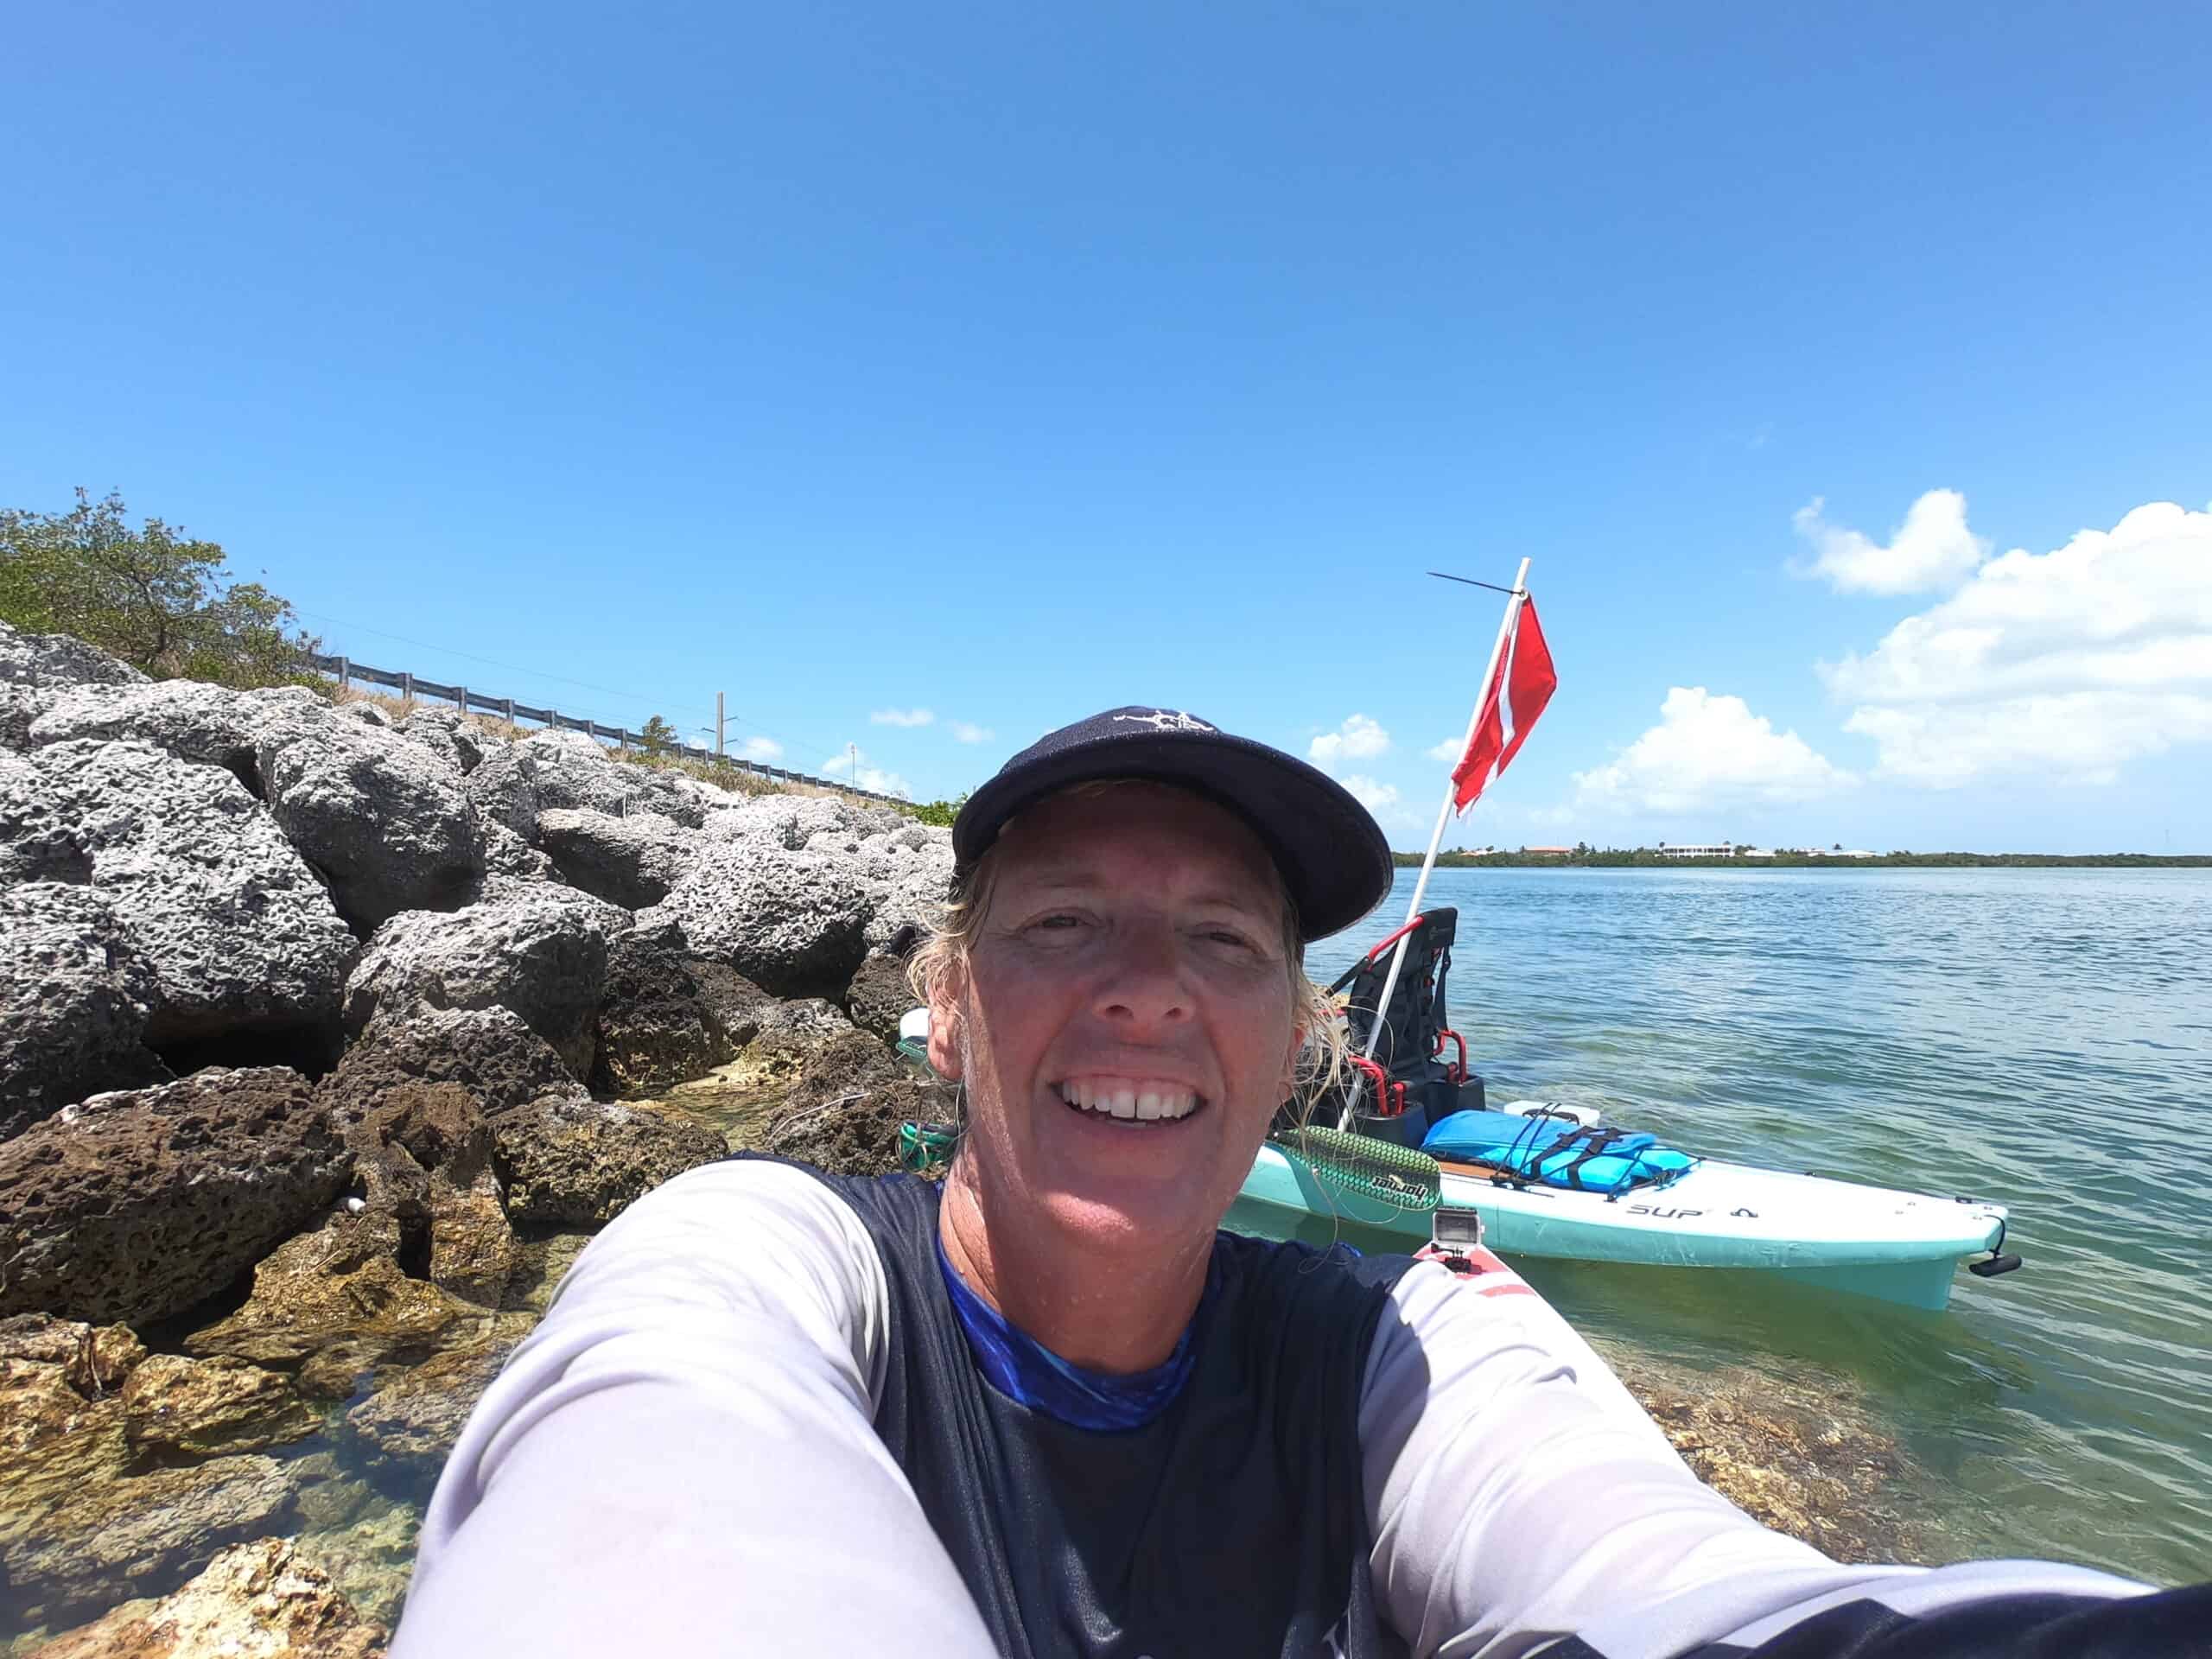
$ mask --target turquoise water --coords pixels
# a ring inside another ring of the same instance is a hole
[[[2212,872],[1999,870],[1839,871],[1438,871],[1427,902],[1459,907],[1450,1007],[1496,1102],[1531,1095],[1587,1103],[1711,1155],[2008,1205],[2023,1271],[1987,1282],[1961,1273],[1949,1310],[1932,1315],[1732,1275],[1552,1262],[1521,1265],[1565,1313],[1594,1333],[1694,1363],[1842,1376],[1906,1449],[1923,1507],[1954,1554],[2059,1556],[2171,1583],[2212,1577],[2212,1287],[2206,1280],[2212,1191]],[[1402,916],[1414,872],[1402,871],[1395,902],[1364,928],[1314,946],[1307,967],[1324,983]]]

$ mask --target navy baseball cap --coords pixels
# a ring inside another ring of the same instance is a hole
[[[1302,760],[1179,710],[1130,706],[1103,712],[1056,730],[1014,756],[967,800],[952,827],[957,880],[963,883],[1011,817],[1064,788],[1090,780],[1141,780],[1175,785],[1211,799],[1243,819],[1266,847],[1296,907],[1300,940],[1309,942],[1349,927],[1373,909],[1389,892],[1395,873],[1390,849],[1374,817],[1340,784]]]

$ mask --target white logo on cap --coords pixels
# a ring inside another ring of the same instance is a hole
[[[1183,712],[1156,709],[1149,715],[1116,715],[1110,717],[1116,721],[1128,721],[1147,724],[1160,731],[1185,731],[1215,734],[1216,728]]]

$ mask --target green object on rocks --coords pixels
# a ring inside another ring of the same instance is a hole
[[[1441,1198],[1441,1171],[1436,1161],[1423,1153],[1390,1141],[1315,1126],[1283,1130],[1273,1137],[1278,1147],[1325,1185],[1349,1191],[1384,1205],[1414,1213],[1434,1211]]]
[[[949,1166],[957,1145],[958,1132],[951,1127],[907,1121],[900,1124],[898,1136],[900,1162],[905,1168],[918,1174]]]

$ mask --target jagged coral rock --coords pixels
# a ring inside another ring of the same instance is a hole
[[[589,1076],[595,1045],[594,1019],[604,986],[608,938],[628,922],[626,913],[567,888],[535,885],[450,912],[410,912],[393,918],[378,929],[346,988],[346,1027],[357,1035],[378,1020],[406,1020],[442,1009],[509,1008],[551,1046],[575,1077]]]
[[[582,1086],[549,1044],[510,1008],[433,1009],[380,1021],[349,1047],[339,1066],[318,1085],[318,1095],[345,1123],[357,1120],[392,1092],[425,1083],[453,1083],[465,1088],[487,1113],[526,1104],[550,1093],[582,1094]]]
[[[854,1030],[833,1039],[811,1056],[791,1088],[782,1108],[769,1117],[761,1139],[762,1149],[841,1174],[872,1177],[899,1169],[899,1126],[907,1120],[933,1121],[948,1114],[951,1101],[941,1087],[919,1078],[873,1037]]]
[[[886,1043],[896,1042],[901,1020],[918,1002],[909,981],[906,960],[887,950],[877,950],[865,958],[846,989],[845,1004],[854,1024]]]
[[[181,1345],[194,1356],[228,1355],[293,1373],[302,1392],[312,1398],[343,1398],[353,1392],[359,1379],[383,1364],[419,1359],[482,1327],[487,1315],[479,1309],[405,1272],[397,1261],[398,1228],[387,1217],[339,1215],[315,1231],[289,1240],[254,1268],[251,1295],[238,1310],[188,1336]]]
[[[609,1220],[646,1192],[691,1167],[724,1157],[728,1149],[721,1135],[674,1113],[647,1108],[553,1096],[493,1118],[498,1157],[510,1216],[518,1221],[594,1225]]]
[[[212,766],[183,764],[148,744],[81,740],[41,749],[32,758],[60,817],[92,855],[92,886],[109,897],[133,950],[156,982],[146,1039],[155,1046],[255,1032],[335,1028],[342,986],[358,946],[321,883],[257,801],[230,773]]]
[[[147,678],[143,672],[68,635],[26,633],[8,624],[0,623],[0,683],[43,687],[94,683],[143,683]]]
[[[351,1171],[351,1157],[296,1072],[274,1067],[238,1071],[211,1068],[171,1084],[103,1096],[57,1114],[0,1146],[0,1313],[41,1310],[91,1320],[152,1321],[180,1313],[231,1282],[267,1249],[335,1199]]]
[[[639,925],[618,937],[610,946],[605,992],[599,1012],[599,1048],[605,1084],[610,1091],[632,1096],[658,1091],[701,1077],[731,1058],[737,1046],[685,958],[688,945],[680,929],[665,921]],[[727,999],[731,988],[721,985],[713,1001]]]
[[[346,1421],[348,1433],[367,1450],[365,1462],[372,1470],[394,1464],[423,1482],[435,1478],[480,1396],[490,1384],[517,1344],[503,1335],[445,1353],[386,1378],[374,1394],[348,1411]]]
[[[382,1626],[361,1617],[323,1569],[302,1559],[292,1541],[269,1537],[232,1546],[216,1556],[196,1577],[155,1603],[128,1605],[35,1649],[29,1659],[378,1659],[390,1636]]]
[[[287,1377],[229,1357],[197,1360],[184,1356],[164,1354],[150,1357],[132,1371],[122,1392],[126,1440],[137,1453],[167,1457],[203,1458],[285,1445],[315,1433],[321,1426],[321,1414],[301,1398]]]
[[[249,1453],[116,1478],[103,1471],[73,1488],[63,1501],[40,1514],[29,1534],[0,1548],[0,1565],[7,1588],[0,1619],[23,1625],[95,1612],[128,1597],[162,1594],[178,1585],[227,1544],[288,1528],[297,1495],[293,1479],[283,1465],[264,1455]]]
[[[671,919],[681,925],[695,955],[728,965],[779,995],[805,995],[842,990],[865,954],[861,938],[869,914],[866,892],[849,860],[827,854],[789,851],[764,840],[720,841],[707,839],[694,866],[659,906],[639,914],[641,921]]]
[[[693,864],[697,843],[696,834],[655,813],[638,813],[624,817],[579,809],[547,809],[537,815],[538,844],[567,883],[623,909],[638,910],[659,903]]]
[[[271,813],[296,847],[327,878],[340,911],[360,929],[372,929],[404,911],[454,909],[464,902],[485,865],[477,813],[457,773],[423,747],[397,734],[336,720],[324,720],[311,730],[264,743],[257,753]]]
[[[89,852],[60,815],[41,772],[29,760],[0,749],[0,887],[26,882],[88,883],[93,868]]]
[[[86,1400],[97,1400],[117,1392],[134,1369],[148,1356],[146,1348],[129,1325],[119,1324],[101,1326],[35,1313],[15,1315],[0,1320],[0,1359],[24,1360],[60,1366],[66,1383]]]
[[[99,1092],[163,1080],[168,1070],[143,1042],[156,990],[154,975],[136,952],[107,896],[90,887],[36,881],[0,889],[0,1141],[17,1134],[55,1110]]]

